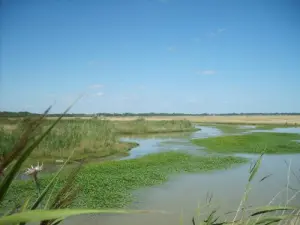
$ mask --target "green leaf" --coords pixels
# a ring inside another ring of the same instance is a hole
[[[263,207],[257,208],[258,211],[250,215],[253,216],[254,216],[267,213],[276,211],[289,210],[293,210],[297,209],[296,207],[286,206],[287,207],[281,206],[283,207],[279,206],[265,206],[267,207]]]
[[[62,221],[63,221],[64,218],[60,218],[55,220],[50,224],[52,225],[56,225],[60,223]]]
[[[250,183],[256,174],[261,164],[262,157],[264,153],[262,153],[259,158],[255,163],[253,167],[250,172],[249,180],[248,180]]]
[[[292,216],[289,215],[285,215],[287,216],[281,216],[269,217],[263,218],[259,220],[255,223],[255,225],[264,224],[270,224],[274,223],[279,222],[288,218]]]
[[[31,197],[28,197],[22,206],[20,210],[22,211],[26,211],[27,207],[29,204]]]
[[[144,213],[149,213],[154,212],[156,211],[142,210],[127,210],[105,209],[101,210],[93,209],[58,209],[56,210],[33,210],[17,213],[7,216],[5,216],[0,218],[0,225],[4,225],[25,222],[35,222],[39,221],[55,219],[60,218],[65,218],[71,216],[85,214],[98,214],[100,213],[105,214],[103,213],[110,214],[123,214]]]
[[[53,195],[53,193],[55,189],[55,187],[58,181],[58,179],[56,179],[55,184],[54,182],[53,187],[51,191],[45,204],[44,209],[48,209],[49,205]]]

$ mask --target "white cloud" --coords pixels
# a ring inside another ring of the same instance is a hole
[[[216,71],[214,70],[205,70],[201,71],[198,71],[197,74],[208,75],[212,75],[216,74]]]
[[[98,89],[103,87],[103,85],[101,84],[94,84],[88,87],[91,89]]]
[[[224,28],[218,28],[217,32],[218,30],[218,33],[221,33],[227,30]]]
[[[66,94],[60,98],[59,101],[59,102],[63,102],[61,103],[69,105],[75,100],[74,94]]]
[[[51,94],[47,94],[46,97],[51,98],[55,98],[57,96],[55,94],[49,93]]]
[[[122,96],[121,99],[122,100],[129,100],[130,98],[126,96]]]
[[[25,105],[24,108],[25,110],[29,110],[33,108],[33,105],[27,104],[29,105]]]
[[[218,28],[217,30],[213,31],[212,31],[208,33],[207,34],[208,37],[214,37],[218,35],[219,35],[225,31],[227,30],[224,28]]]
[[[193,98],[186,100],[190,103],[197,103],[198,101],[196,99]]]
[[[215,37],[216,35],[216,33],[214,32],[211,32],[207,33],[207,36],[210,37]]]
[[[88,65],[93,65],[97,64],[97,61],[96,60],[92,60],[88,62]]]
[[[170,46],[170,48],[169,46],[167,50],[170,52],[175,52],[176,51],[176,47],[172,46]]]
[[[121,96],[120,97],[121,100],[131,101],[135,101],[140,99],[138,94],[129,94]]]
[[[170,1],[168,0],[158,0],[158,2],[164,3],[168,3]]]
[[[110,64],[110,62],[105,60],[95,59],[88,61],[87,64],[89,66],[106,66]]]
[[[96,96],[100,96],[98,97],[105,95],[103,94],[105,93],[100,92],[96,93]]]
[[[200,42],[202,40],[200,38],[196,37],[195,37],[191,39],[193,42]]]

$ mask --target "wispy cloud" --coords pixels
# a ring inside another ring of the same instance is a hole
[[[139,100],[140,99],[138,94],[129,94],[121,96],[120,95],[120,99],[123,100],[130,101],[128,100],[132,101]]]
[[[195,37],[191,39],[192,41],[197,43],[201,41],[201,39],[197,37]]]
[[[92,84],[94,85],[90,85],[89,88],[92,89],[98,89],[103,87],[103,85],[101,84]]]
[[[145,88],[145,86],[144,85],[140,85],[136,87],[139,89],[142,90],[146,89]]]
[[[102,64],[106,63],[100,60],[90,60],[90,62],[89,60],[87,64],[90,66]]]
[[[172,46],[170,46],[170,48],[169,46],[167,50],[170,52],[175,52],[176,51],[176,47]]]
[[[57,97],[56,94],[50,93],[45,96],[48,98],[53,98]]]
[[[131,99],[127,96],[123,96],[122,95],[121,100],[128,100]]]
[[[217,32],[220,33],[224,32],[225,31],[227,30],[224,28],[218,28]]]
[[[158,2],[164,3],[168,3],[170,1],[168,0],[158,0]]]
[[[24,109],[28,110],[34,107],[33,106],[33,105],[28,104],[24,106]]]
[[[97,64],[97,61],[95,60],[90,60],[89,62],[88,60],[88,65],[93,65]]]
[[[105,94],[101,92],[97,92],[96,95],[96,96],[100,97],[104,95]]]
[[[190,99],[188,99],[187,102],[190,103],[197,103],[198,101],[196,99],[192,98]]]
[[[213,31],[212,31],[208,33],[207,34],[208,37],[215,37],[226,31],[226,29],[224,28],[218,28],[217,30]]]
[[[74,94],[69,93],[67,94],[66,94],[61,97],[60,96],[60,100],[59,98],[58,101],[64,104],[69,105],[72,103],[73,103],[73,102],[76,98]]]
[[[202,71],[198,71],[197,74],[208,75],[213,75],[217,73],[215,70],[204,70]]]
[[[106,66],[111,64],[112,63],[106,60],[96,59],[94,59],[87,62],[88,67],[89,66]]]

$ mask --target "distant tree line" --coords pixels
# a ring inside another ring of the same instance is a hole
[[[66,114],[67,117],[102,117],[100,116],[107,117],[123,117],[138,116],[142,117],[153,116],[221,116],[219,115],[226,116],[238,116],[236,115],[244,116],[248,116],[269,115],[300,115],[300,112],[296,113],[297,112],[285,113],[220,113],[222,114],[214,113],[216,114],[210,113],[201,113],[197,114],[181,113],[156,113],[152,112],[148,113],[132,113],[126,112],[128,113],[100,113],[90,114],[78,113]],[[18,117],[37,116],[41,114],[26,112],[15,112],[1,111],[0,113],[0,117]],[[55,117],[60,116],[60,114],[48,114],[49,117]]]

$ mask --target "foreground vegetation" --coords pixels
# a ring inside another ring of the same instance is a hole
[[[27,181],[13,181],[17,174],[26,160],[50,133],[62,116],[57,119],[52,125],[47,128],[40,126],[45,116],[41,116],[34,121],[29,122],[20,134],[11,149],[6,149],[0,159],[0,205],[4,211],[0,217],[0,224],[24,224],[28,222],[38,222],[42,225],[56,225],[69,216],[89,213],[144,213],[149,211],[135,211],[111,209],[67,209],[72,206],[91,207],[109,207],[113,206],[121,207],[132,198],[129,191],[139,187],[162,183],[167,179],[168,174],[180,171],[195,172],[229,167],[233,164],[245,162],[245,159],[233,157],[201,157],[188,155],[183,153],[173,152],[151,155],[138,159],[126,161],[109,162],[84,166],[82,170],[78,167],[66,176],[60,176],[60,173],[74,152],[70,156],[62,167],[56,174],[39,179],[37,175],[42,171],[42,166],[37,166],[27,170],[27,174],[33,178],[33,182]],[[245,204],[250,188],[250,183],[258,170],[262,155],[250,170],[249,182],[235,216],[231,222],[217,222],[216,210],[212,211],[205,221],[198,223],[207,225],[226,224],[238,225],[247,224],[277,224],[283,222],[298,215],[300,209],[296,207],[288,207],[288,200],[285,206],[268,206],[258,209],[248,217],[237,217],[245,211]],[[283,210],[281,215],[269,216],[265,214]],[[196,219],[192,217],[192,225],[196,224]]]
[[[72,205],[73,207],[90,208],[119,208],[124,206],[132,200],[131,191],[138,188],[162,183],[166,181],[169,174],[180,172],[201,172],[218,169],[224,169],[229,168],[235,164],[247,162],[247,159],[232,157],[206,157],[194,156],[177,152],[169,152],[163,153],[155,154],[132,160],[111,161],[98,164],[89,164],[82,168],[76,178],[76,184],[81,187],[81,191]],[[32,184],[32,181],[18,181],[13,184],[11,191],[8,193],[7,200],[3,204],[6,206],[10,205],[35,193],[35,185]],[[41,178],[41,184],[43,188],[48,183],[52,176]],[[58,188],[64,183],[61,181],[57,185]]]
[[[106,157],[111,156],[122,156],[127,155],[129,150],[138,145],[135,143],[119,142],[119,136],[126,134],[139,134],[173,132],[190,131],[195,129],[190,122],[185,120],[179,121],[155,121],[151,122],[140,119],[134,121],[124,122],[114,122],[95,118],[90,120],[83,119],[63,120],[48,134],[31,155],[25,165],[32,163],[32,158],[36,161],[41,161],[47,164],[55,163],[56,160],[64,161],[69,157],[70,153],[74,151],[74,153],[71,161],[80,161],[101,160]],[[8,120],[3,120],[0,129],[0,154],[3,154],[11,150],[14,144],[24,129],[25,120],[14,121]],[[36,133],[37,134],[42,132],[50,126],[53,121],[45,120],[43,124]]]
[[[15,205],[9,208],[9,204],[5,204],[6,198],[9,194],[15,178],[20,171],[22,166],[31,154],[51,131],[68,111],[72,107],[70,106],[61,116],[54,121],[52,125],[47,128],[41,133],[39,132],[46,115],[50,111],[51,107],[46,110],[44,114],[27,122],[22,129],[19,137],[9,151],[3,151],[0,161],[0,205],[4,206],[4,211],[0,215],[0,225],[17,224],[24,225],[28,222],[40,222],[40,225],[57,225],[67,217],[74,215],[97,213],[137,213],[140,211],[116,210],[110,209],[106,210],[100,209],[81,209],[69,210],[68,208],[76,198],[79,191],[79,187],[74,185],[75,178],[82,164],[78,167],[70,172],[68,176],[63,178],[64,184],[53,196],[55,184],[59,181],[59,176],[64,167],[74,152],[74,150],[72,153],[60,169],[47,184],[42,190],[41,185],[37,174],[43,170],[43,165],[32,166],[26,170],[26,174],[32,177],[36,187],[36,195],[27,195],[23,202],[18,205]],[[21,190],[21,192],[26,191],[27,190]],[[47,200],[45,197],[48,195]],[[144,214],[146,211],[142,211]]]
[[[214,151],[222,153],[259,153],[259,154],[263,152],[268,153],[287,153],[300,153],[300,142],[295,141],[300,139],[300,134],[283,133],[261,132],[255,132],[250,134],[240,135],[235,135],[225,136],[213,137],[202,139],[195,139],[191,141],[197,145],[206,147],[206,151]]]

